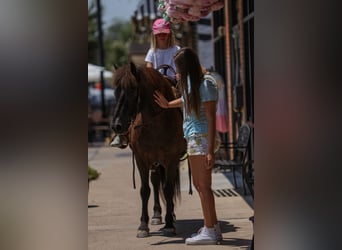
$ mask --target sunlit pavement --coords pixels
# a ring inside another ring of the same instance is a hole
[[[141,202],[139,193],[140,183],[139,172],[135,170],[136,189],[133,188],[133,172],[132,157],[130,149],[119,149],[99,145],[88,147],[88,164],[101,173],[99,179],[90,183],[88,198],[88,250],[114,250],[156,249],[158,245],[162,245],[162,249],[187,249],[192,247],[184,244],[186,238],[199,229],[203,223],[199,199],[195,189],[193,187],[193,195],[189,195],[189,182],[188,169],[186,160],[181,163],[181,201],[175,205],[175,211],[177,219],[176,225],[177,235],[172,237],[164,237],[159,230],[164,225],[150,225],[150,236],[146,238],[136,238],[137,229],[140,223]],[[253,225],[249,219],[253,214],[252,200],[250,195],[244,196],[242,189],[241,178],[238,174],[238,189],[235,190],[231,180],[231,173],[213,173],[213,189],[215,196],[216,208],[223,235],[223,240],[221,246],[196,246],[196,249],[212,249],[224,246],[224,249],[249,249],[253,233]],[[150,218],[152,215],[153,198],[151,194],[149,205]]]

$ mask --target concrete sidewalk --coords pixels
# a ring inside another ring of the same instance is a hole
[[[139,192],[140,184],[140,178],[137,169],[135,175],[136,189],[133,188],[132,159],[130,149],[121,149],[106,147],[88,147],[88,164],[101,173],[99,179],[90,183],[88,198],[88,250],[124,250],[147,249],[160,249],[175,250],[188,249],[194,247],[185,245],[185,239],[198,230],[203,224],[199,198],[195,189],[193,189],[193,195],[189,195],[189,184],[188,169],[185,160],[181,165],[181,202],[175,205],[175,211],[177,218],[176,227],[177,235],[173,237],[164,237],[159,230],[164,225],[150,225],[150,237],[144,238],[136,238],[137,229],[140,223],[141,204]],[[196,249],[215,249],[219,248],[230,249],[249,249],[253,233],[253,226],[249,219],[253,214],[252,202],[250,195],[246,196],[241,195],[242,188],[235,190],[230,180],[231,174],[213,173],[213,189],[215,196],[217,214],[221,225],[223,236],[223,241],[221,245],[213,246],[196,246]],[[150,218],[152,215],[153,199],[151,194],[149,204]]]

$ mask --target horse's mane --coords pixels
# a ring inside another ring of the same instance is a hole
[[[128,88],[136,87],[137,81],[136,83],[135,77],[131,71],[130,69],[130,65],[128,64],[129,65],[125,65],[115,71],[113,81],[112,79],[112,84],[114,88],[116,87],[120,87],[125,89]]]
[[[115,71],[115,76],[112,83],[113,87],[120,87],[124,89],[128,88],[132,88],[139,87],[140,93],[143,97],[153,96],[154,91],[158,90],[169,100],[175,99],[174,98],[170,82],[160,73],[156,70],[152,68],[148,68],[145,66],[134,66],[132,70],[132,64],[128,64]]]
[[[141,67],[138,71],[140,70],[141,72],[141,79],[140,83],[146,86],[143,86],[148,90],[153,90],[153,92],[157,90],[161,92],[167,99],[172,98],[173,98],[173,94],[170,82],[160,73],[154,69],[145,67]]]

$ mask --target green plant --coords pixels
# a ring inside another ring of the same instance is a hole
[[[89,166],[88,167],[88,182],[94,180],[98,179],[98,178],[100,174],[98,171],[93,168]]]

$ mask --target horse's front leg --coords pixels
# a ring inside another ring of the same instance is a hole
[[[149,177],[149,171],[147,167],[143,168],[139,164],[139,168],[141,180],[141,184],[140,193],[142,204],[142,211],[140,220],[141,222],[139,227],[138,228],[137,238],[149,237],[149,229],[148,224],[149,220],[148,211],[148,201],[150,196]]]
[[[180,194],[180,186],[178,162],[172,164],[170,164],[167,169],[166,181],[163,187],[164,194],[166,202],[166,206],[165,225],[163,229],[164,235],[169,236],[175,235],[176,234],[176,230],[174,225],[175,219],[176,221],[174,210],[174,199],[176,195]]]
[[[161,175],[160,170],[161,172],[161,168],[160,166],[156,166],[156,167],[152,169],[151,174],[151,181],[153,186],[154,198],[154,203],[153,212],[154,210],[153,216],[151,222],[152,225],[158,225],[162,224],[162,216],[161,218],[162,211],[159,198],[159,192],[161,180]]]

